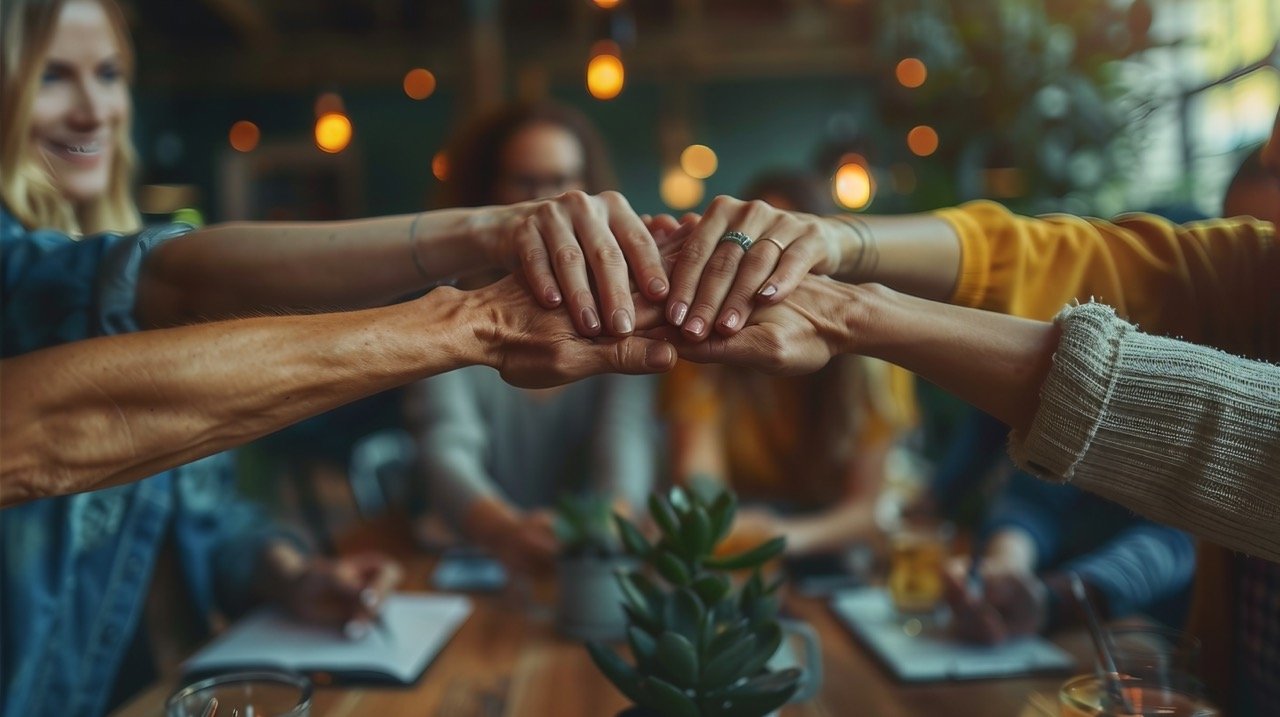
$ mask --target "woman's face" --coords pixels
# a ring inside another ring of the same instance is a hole
[[[71,0],[62,8],[42,70],[31,116],[31,140],[39,161],[67,200],[77,204],[97,199],[108,190],[112,162],[117,151],[116,140],[129,114],[129,98],[123,73],[121,51],[109,17],[101,4],[88,0]]]
[[[501,157],[501,170],[493,193],[496,204],[510,204],[553,196],[567,191],[584,189],[584,151],[573,134],[559,125],[547,123],[535,123],[522,128],[507,142]]]

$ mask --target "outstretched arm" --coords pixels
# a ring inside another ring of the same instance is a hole
[[[667,370],[675,359],[670,346],[641,337],[595,341],[578,337],[564,311],[546,311],[534,305],[520,281],[512,277],[470,294],[443,288],[407,304],[344,314],[246,319],[74,342],[4,360],[0,378],[0,432],[4,442],[0,506],[119,484],[232,447],[333,407],[406,382],[470,364],[492,365],[510,382],[538,386],[552,385],[607,371],[641,373]]]

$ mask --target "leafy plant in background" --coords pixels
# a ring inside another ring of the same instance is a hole
[[[555,531],[564,555],[571,558],[609,558],[617,555],[622,551],[617,533],[613,524],[610,504],[604,497],[594,494],[566,494],[558,499],[555,526]]]
[[[759,567],[782,552],[786,540],[778,537],[732,557],[714,557],[715,547],[728,535],[736,513],[736,497],[726,490],[704,486],[687,491],[675,488],[666,495],[653,494],[648,507],[661,536],[652,543],[633,524],[622,517],[615,518],[626,550],[646,565],[658,579],[639,569],[618,575],[628,619],[627,639],[635,664],[629,664],[615,651],[597,642],[587,645],[594,662],[619,690],[643,710],[664,717],[760,717],[780,707],[797,691],[802,672],[796,668],[770,672],[767,666],[783,641],[783,631],[777,620],[779,581],[766,586]],[[751,569],[752,575],[735,590],[728,572]]]

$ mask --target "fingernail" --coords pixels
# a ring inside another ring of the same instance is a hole
[[[697,336],[701,336],[705,327],[705,322],[700,317],[696,317],[691,320],[686,328],[687,331]]]
[[[679,326],[683,324],[689,307],[683,302],[677,302],[670,307],[669,318],[674,325]]]
[[[622,334],[628,334],[632,332],[633,328],[633,323],[629,312],[623,309],[617,309],[613,315],[613,324],[617,333]]]
[[[664,369],[670,366],[675,359],[673,346],[665,342],[658,342],[647,347],[645,353],[645,363],[649,368],[658,369]]]
[[[721,322],[724,327],[729,329],[733,329],[737,327],[739,320],[739,316],[737,310],[730,310]]]
[[[371,608],[375,607],[378,601],[376,592],[370,588],[365,588],[360,592],[359,597],[361,604],[367,608]]]
[[[759,295],[763,297],[771,297],[777,294],[778,290],[776,285],[770,284],[760,291]]]
[[[597,331],[600,327],[600,323],[597,315],[594,309],[590,307],[585,307],[581,312],[583,324],[591,331]]]
[[[665,282],[661,279],[655,278],[649,282],[648,287],[650,294],[655,296],[664,294],[667,287]]]
[[[557,305],[561,302],[562,298],[558,290],[553,287],[548,287],[545,292],[545,297],[549,304]]]

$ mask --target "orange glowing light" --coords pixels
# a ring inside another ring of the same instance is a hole
[[[435,91],[437,84],[434,74],[425,68],[415,68],[406,73],[403,80],[403,89],[407,96],[415,100],[423,100],[429,97]]]
[[[664,203],[673,210],[683,210],[690,209],[697,205],[703,198],[705,189],[702,180],[688,175],[678,167],[673,167],[666,172],[660,183],[660,195]]]
[[[260,141],[260,131],[257,125],[247,120],[242,120],[234,123],[229,132],[229,143],[236,151],[247,153],[255,149]]]
[[[327,153],[338,153],[344,150],[350,143],[353,133],[352,125],[348,117],[339,113],[327,113],[317,119],[314,129],[315,142],[318,148]]]
[[[449,173],[449,162],[446,154],[443,150],[434,154],[431,165],[433,175],[440,181],[446,181]]]
[[[840,166],[836,172],[833,183],[833,196],[840,205],[848,209],[857,210],[865,208],[870,202],[874,194],[874,182],[866,167],[858,163],[847,163]]]
[[[615,98],[622,91],[625,80],[625,72],[622,60],[618,56],[607,54],[593,56],[588,65],[586,81],[588,89],[592,96],[601,100],[609,100]]]
[[[696,144],[689,146],[682,151],[680,158],[680,165],[684,172],[695,179],[705,179],[714,174],[718,166],[718,159],[714,151],[705,145]]]
[[[910,150],[919,157],[926,157],[933,154],[939,148],[939,138],[937,132],[931,127],[927,125],[921,125],[915,127],[908,132],[907,143]]]
[[[594,0],[595,4],[599,7],[603,9],[611,9],[615,8],[620,4],[620,0]]]
[[[912,57],[901,60],[896,67],[895,74],[899,83],[908,88],[918,88],[925,83],[928,73],[925,63],[917,58]]]

